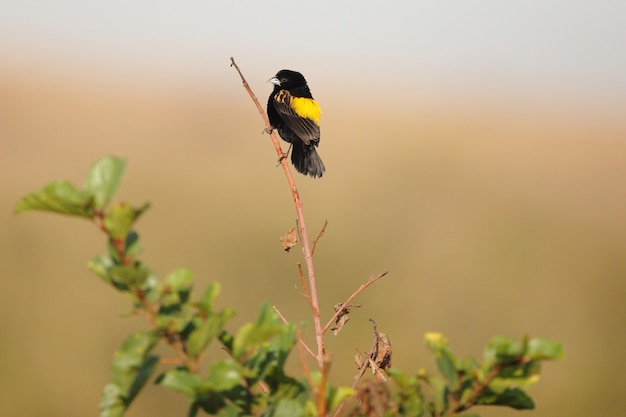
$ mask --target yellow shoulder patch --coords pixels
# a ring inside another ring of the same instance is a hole
[[[321,113],[321,109],[318,103],[314,99],[298,97],[292,97],[291,106],[294,111],[298,116],[310,119],[314,121],[319,125]]]

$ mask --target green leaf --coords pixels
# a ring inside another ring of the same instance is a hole
[[[189,333],[188,340],[188,352],[192,357],[197,358],[205,349],[214,337],[222,335],[230,340],[222,340],[227,349],[232,351],[232,336],[225,334],[223,328],[226,322],[235,316],[234,310],[228,308],[218,313],[212,311],[214,303],[220,291],[220,287],[219,283],[215,282],[208,285],[199,301],[193,304],[199,311],[198,318],[194,320],[194,326]]]
[[[267,304],[263,304],[257,323],[248,323],[241,327],[234,340],[233,347],[233,354],[235,358],[240,359],[248,352],[254,349],[261,343],[266,341],[276,334],[280,332],[282,325],[274,311]]]
[[[515,361],[523,356],[525,352],[525,349],[523,344],[511,338],[503,336],[493,336],[490,340],[484,352],[485,362],[488,363],[506,364]]]
[[[189,411],[187,415],[187,417],[196,417],[199,410],[201,409],[200,405],[196,402],[193,402],[191,406]]]
[[[202,381],[201,377],[194,373],[180,369],[174,369],[166,372],[157,379],[158,384],[177,392],[179,392],[185,395],[193,401],[196,401],[198,397],[198,393],[203,389],[204,382]]]
[[[305,416],[309,415],[307,404],[310,393],[310,391],[304,383],[291,379],[286,379],[277,389],[271,397],[267,408],[263,416],[266,417],[282,417]]]
[[[123,399],[123,394],[119,386],[111,383],[105,385],[99,405],[101,417],[123,417],[124,414],[127,407],[126,406]]]
[[[117,239],[126,239],[133,225],[142,213],[148,209],[150,205],[149,203],[145,203],[140,207],[136,208],[124,203],[116,203],[111,208],[104,216],[104,226],[112,238]]]
[[[134,230],[130,230],[126,235],[125,250],[125,255],[135,257],[142,253],[142,249],[139,243],[139,236]]]
[[[283,324],[273,312],[271,317],[266,315],[266,305],[257,324],[245,324],[236,335],[233,345],[234,356],[245,366],[246,376],[252,384],[260,380],[264,380],[268,383],[271,390],[275,389],[278,383],[282,383],[284,378],[284,365],[287,358],[296,341],[296,327],[294,323]]]
[[[84,190],[94,196],[95,206],[102,211],[108,204],[111,198],[116,191],[118,187],[125,168],[125,160],[117,157],[109,156],[101,159],[92,166],[84,182]]]
[[[455,390],[458,386],[459,382],[457,366],[457,361],[448,346],[448,340],[442,334],[431,332],[424,335],[425,342],[428,348],[434,353],[437,367],[445,379],[451,390]]]
[[[215,392],[220,392],[227,391],[242,383],[243,378],[241,374],[241,367],[235,362],[231,360],[225,360],[214,363],[211,368],[205,381],[206,381],[210,389]]]
[[[471,375],[481,369],[481,365],[472,357],[468,356],[463,359],[459,365],[459,369],[463,372],[468,375]]]
[[[151,332],[145,333],[136,333],[127,338],[115,354],[112,369],[112,381],[105,386],[100,404],[101,417],[117,417],[122,415],[149,379],[158,363],[159,357],[149,354],[158,341],[158,334]]]
[[[301,402],[294,399],[283,398],[279,400],[274,408],[272,413],[269,414],[269,416],[276,417],[286,417],[301,416],[304,411],[304,404]]]
[[[559,359],[563,358],[564,354],[563,348],[561,344],[556,342],[541,338],[530,339],[528,346],[528,350],[527,354],[531,359],[536,360],[552,360]]]
[[[213,309],[214,304],[217,297],[221,291],[221,286],[218,282],[214,282],[209,284],[200,299],[195,305],[201,311],[205,313],[210,313]]]
[[[87,263],[88,270],[90,270],[105,282],[112,285],[118,289],[123,291],[127,291],[137,288],[141,288],[145,295],[151,302],[155,302],[160,294],[158,289],[160,283],[157,276],[144,264],[136,261],[131,265],[120,265],[118,260],[110,256],[98,256]]]
[[[111,283],[119,289],[124,290],[129,290],[141,287],[146,281],[149,275],[150,271],[140,263],[136,263],[132,265],[115,265],[108,269],[108,273]]]
[[[227,404],[220,408],[219,412],[217,412],[216,417],[250,417],[251,414],[243,410],[238,406],[234,404]]]
[[[198,325],[190,334],[187,341],[187,349],[190,356],[196,358],[203,352],[213,338],[217,336],[221,331],[226,321],[232,317],[232,315],[226,315],[216,314],[210,316]]]
[[[94,217],[94,196],[90,192],[78,190],[76,187],[67,181],[55,181],[45,186],[39,190],[23,197],[17,204],[13,212],[18,213],[30,210],[48,211],[68,215],[90,218]]]
[[[136,374],[131,385],[126,394],[124,398],[129,405],[132,401],[141,390],[145,384],[150,378],[159,362],[159,357],[155,355],[151,355],[146,357],[139,367],[136,370]]]
[[[173,272],[166,277],[164,290],[166,295],[163,298],[163,304],[167,306],[170,305],[176,305],[187,302],[194,283],[194,275],[189,269],[180,269]]]
[[[215,313],[210,311],[200,312],[192,307],[198,305],[189,303],[190,296],[194,281],[194,274],[189,269],[181,269],[171,273],[165,280],[162,291],[157,321],[162,328],[169,328],[179,332],[183,332],[183,336],[187,341],[187,351],[191,357],[197,358],[204,350],[211,340],[222,332],[225,322],[234,316],[231,310]]]
[[[113,382],[125,389],[129,389],[137,374],[137,371],[141,369],[151,351],[157,343],[159,337],[157,333],[153,332],[137,332],[128,337],[123,343],[121,347],[115,352],[112,370]]]
[[[496,393],[500,393],[511,387],[524,387],[538,382],[541,363],[537,361],[531,361],[504,367],[490,383],[489,388]]]
[[[443,379],[438,377],[429,375],[425,370],[418,370],[418,376],[429,385],[432,390],[433,394],[433,402],[431,403],[435,411],[440,414],[444,410],[447,408],[448,404],[447,396],[448,392],[448,388]]]
[[[522,390],[515,388],[510,388],[501,393],[498,394],[488,390],[475,399],[475,403],[482,405],[492,405],[507,406],[519,410],[530,409],[534,409],[535,405],[531,398]]]
[[[398,394],[400,399],[399,404],[399,410],[400,415],[408,417],[420,417],[424,415],[425,409],[424,400],[421,387],[419,380],[416,376],[408,376],[404,374],[399,370],[395,368],[390,368],[388,372],[398,386],[399,387]]]
[[[341,387],[331,388],[328,397],[328,410],[330,411],[334,410],[341,404],[345,401],[352,397],[356,392],[356,390],[350,387],[340,386]]]
[[[108,284],[112,284],[111,278],[109,274],[110,269],[116,264],[110,257],[106,256],[99,256],[88,262],[87,266],[89,270],[90,270]]]

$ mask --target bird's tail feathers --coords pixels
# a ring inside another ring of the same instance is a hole
[[[312,141],[309,145],[299,141],[294,141],[292,149],[291,160],[296,170],[303,175],[309,175],[314,178],[321,177],[325,171],[325,166],[316,150],[316,146]]]

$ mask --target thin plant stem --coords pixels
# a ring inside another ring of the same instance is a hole
[[[342,304],[343,306],[347,306],[355,297],[376,281],[381,278],[387,275],[389,271],[384,271],[376,276],[372,276],[346,299]],[[333,325],[336,319],[339,315],[343,309],[338,309],[328,322],[322,329],[322,332],[325,333],[329,327]]]
[[[320,238],[323,237],[324,234],[327,226],[328,225],[328,221],[326,220],[322,228],[316,237],[313,242],[312,251],[312,255],[314,255],[317,244]]]
[[[314,352],[313,352],[302,338],[300,332],[301,334],[300,328],[298,328],[299,332],[298,330],[297,340],[302,348],[312,357],[315,358],[316,356]],[[288,322],[287,320],[276,306],[273,306],[273,310],[276,312],[280,319],[283,323],[287,324]]]
[[[265,111],[256,97],[235,61],[231,56],[231,66],[235,68],[241,79],[244,87],[253,101],[257,108],[266,125],[265,131],[269,133],[286,176],[291,191],[295,206],[297,216],[299,232],[301,239],[303,255],[307,271],[308,283],[308,293],[314,321],[317,350],[315,357],[318,366],[318,370],[323,372],[324,368],[324,358],[325,350],[323,336],[324,332],[322,331],[316,281],[312,256],[312,251],[304,216],[303,205],[292,174],[289,168],[285,157],[279,142],[273,130]]]

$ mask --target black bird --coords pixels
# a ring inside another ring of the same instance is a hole
[[[291,158],[292,163],[297,171],[302,174],[314,177],[321,177],[325,171],[325,167],[316,150],[320,140],[320,124],[321,108],[313,98],[305,79],[299,72],[288,70],[281,70],[269,81],[274,84],[274,88],[268,99],[267,112],[272,128],[277,129],[281,138],[292,145]]]

